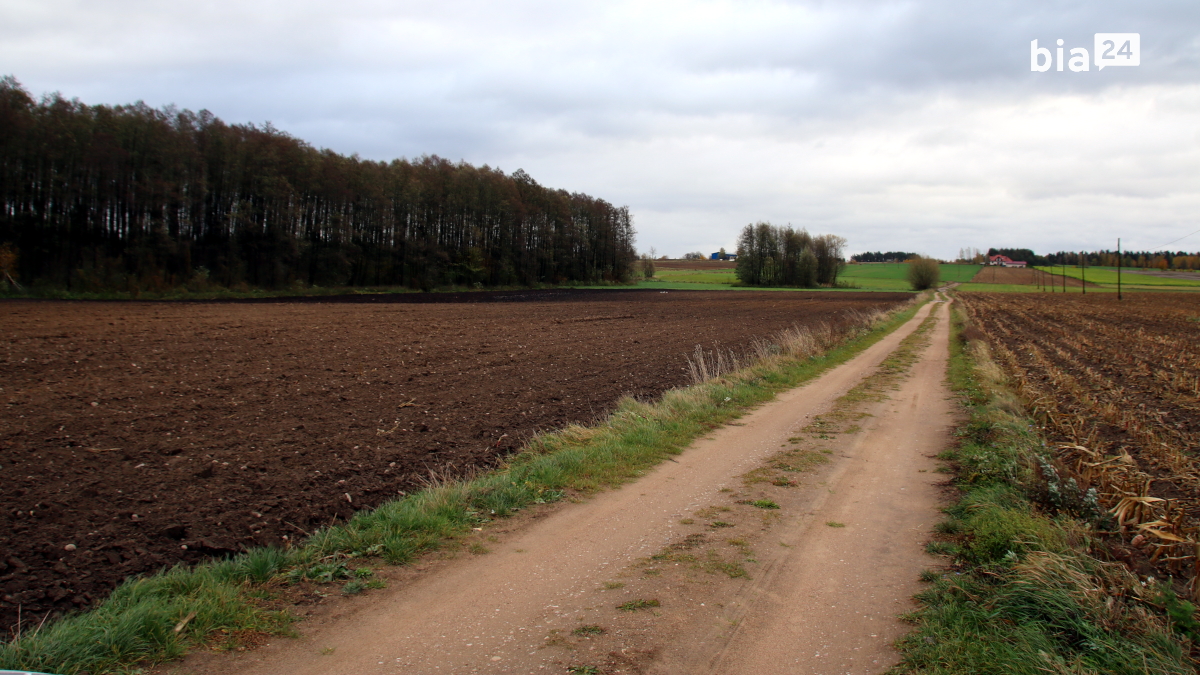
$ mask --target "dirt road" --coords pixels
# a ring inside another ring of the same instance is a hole
[[[325,673],[881,673],[898,659],[889,644],[906,629],[895,617],[911,609],[920,570],[937,563],[922,550],[939,512],[935,455],[945,446],[953,419],[944,384],[948,331],[945,304],[935,302],[892,335],[845,364],[716,431],[638,481],[582,503],[556,505],[497,534],[480,533],[478,553],[430,563],[385,591],[336,603],[336,609],[299,626],[302,636],[231,657],[197,654],[169,670],[178,673],[312,674]],[[847,396],[914,332],[932,310],[937,317],[906,376],[883,381],[876,390]]]

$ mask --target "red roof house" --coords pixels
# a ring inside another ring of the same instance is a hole
[[[1023,268],[1027,266],[1027,261],[1015,261],[1008,257],[1003,255],[995,255],[993,256],[989,256],[989,265],[996,265],[1006,267]]]

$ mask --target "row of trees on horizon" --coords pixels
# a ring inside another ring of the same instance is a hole
[[[634,230],[629,210],[585,194],[543,187],[521,170],[509,175],[498,169],[451,162],[435,156],[379,163],[317,149],[270,126],[228,125],[206,111],[154,110],[145,105],[91,106],[55,95],[35,101],[12,76],[0,79],[0,240],[21,282],[78,290],[150,290],[191,284],[275,288],[297,285],[398,285],[426,288],[450,284],[494,286],[629,280],[635,265]]]
[[[1061,251],[1045,255],[1039,255],[1026,248],[989,248],[985,256],[979,249],[960,249],[959,262],[986,263],[989,256],[1004,255],[1014,260],[1021,260],[1036,266],[1078,265],[1114,267],[1119,266],[1133,268],[1169,270],[1200,270],[1200,253],[1180,251],[1121,251],[1119,258],[1116,250],[1084,251]]]

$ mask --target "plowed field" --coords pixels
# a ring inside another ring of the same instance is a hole
[[[970,281],[974,283],[1019,285],[1037,286],[1039,283],[1052,284],[1055,290],[1062,290],[1064,283],[1064,277],[1060,274],[1054,275],[1032,268],[1008,268],[996,266],[983,266]],[[1067,289],[1078,289],[1084,285],[1082,281],[1071,277],[1066,277],[1065,282]],[[1096,285],[1088,281],[1086,285],[1090,288]]]
[[[909,294],[574,291],[564,292],[375,296],[264,303],[82,303],[8,302],[0,304],[0,327],[6,341],[0,356],[0,476],[6,488],[0,492],[0,617],[7,628],[15,623],[19,606],[24,618],[89,605],[129,575],[297,537],[418,486],[431,471],[450,477],[493,465],[536,431],[597,419],[623,395],[651,397],[688,382],[686,355],[698,344],[738,348],[793,324],[842,323],[850,310],[887,309],[909,299]]]

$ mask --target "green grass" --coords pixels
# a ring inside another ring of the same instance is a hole
[[[847,265],[840,276],[867,279],[886,279],[907,280],[908,263],[864,263]],[[969,264],[939,264],[940,278],[943,282],[968,281],[981,269],[983,265]]]
[[[678,282],[712,284],[733,284],[738,280],[733,269],[716,271],[694,270],[659,270],[654,277],[665,282]]]
[[[624,611],[634,611],[644,609],[659,607],[661,603],[658,599],[636,599],[628,601],[617,606],[617,609]]]
[[[1122,287],[1135,286],[1200,288],[1200,273],[1191,273],[1193,278],[1167,278],[1138,273],[1138,269],[1122,268],[1121,275]],[[1117,281],[1117,269],[1113,267],[1088,267],[1084,269],[1069,266],[1065,267],[1039,267],[1035,268],[1061,276],[1065,272],[1066,276],[1077,279],[1086,279],[1087,282],[1116,287]]]
[[[847,265],[839,276],[839,280],[856,286],[864,290],[892,290],[896,291],[911,290],[907,279],[908,267],[907,263],[866,263],[862,264]],[[970,281],[982,266],[970,264],[940,264],[940,279],[943,283]]]
[[[963,498],[948,510],[952,524],[938,529],[956,540],[930,542],[929,552],[954,556],[956,574],[921,574],[932,586],[916,597],[923,607],[907,616],[916,628],[897,643],[904,659],[892,673],[1032,675],[1049,672],[1086,674],[1195,673],[1187,652],[1191,647],[1171,631],[1172,620],[1155,607],[1158,599],[1119,563],[1104,563],[1089,555],[1094,545],[1084,522],[1067,515],[1048,517],[1030,497],[1040,491],[1033,467],[1046,446],[1003,379],[981,343],[967,344],[960,338],[964,320],[956,310],[953,318],[949,378],[952,389],[969,410],[969,420],[958,431],[959,447],[938,457],[953,462]]]
[[[134,672],[141,664],[168,661],[199,645],[227,643],[241,632],[288,633],[291,617],[262,604],[263,583],[334,583],[355,576],[356,560],[380,558],[391,564],[406,564],[422,553],[470,532],[472,528],[535,504],[557,501],[570,491],[585,495],[633,480],[713,429],[742,415],[745,411],[854,357],[911,318],[918,308],[916,304],[822,354],[808,358],[773,356],[733,375],[682,390],[672,390],[654,404],[624,399],[607,419],[593,428],[573,427],[537,437],[502,468],[469,481],[446,483],[357,514],[348,523],[316,531],[304,544],[288,550],[258,549],[228,560],[175,568],[149,577],[127,581],[94,610],[49,623],[44,628],[0,645],[0,669],[25,669],[67,675]],[[195,616],[178,632],[173,628],[193,612]]]
[[[907,278],[907,264],[878,263],[846,265],[839,277],[839,281],[853,287],[848,289],[798,289],[803,290],[859,290],[882,291],[911,291]],[[659,270],[654,280],[640,282],[638,286],[642,288],[709,290],[733,289],[752,290],[767,290],[762,288],[736,286],[737,279],[734,270],[709,271],[705,270]],[[982,266],[970,264],[941,264],[940,269],[942,282],[961,282],[970,281]]]

